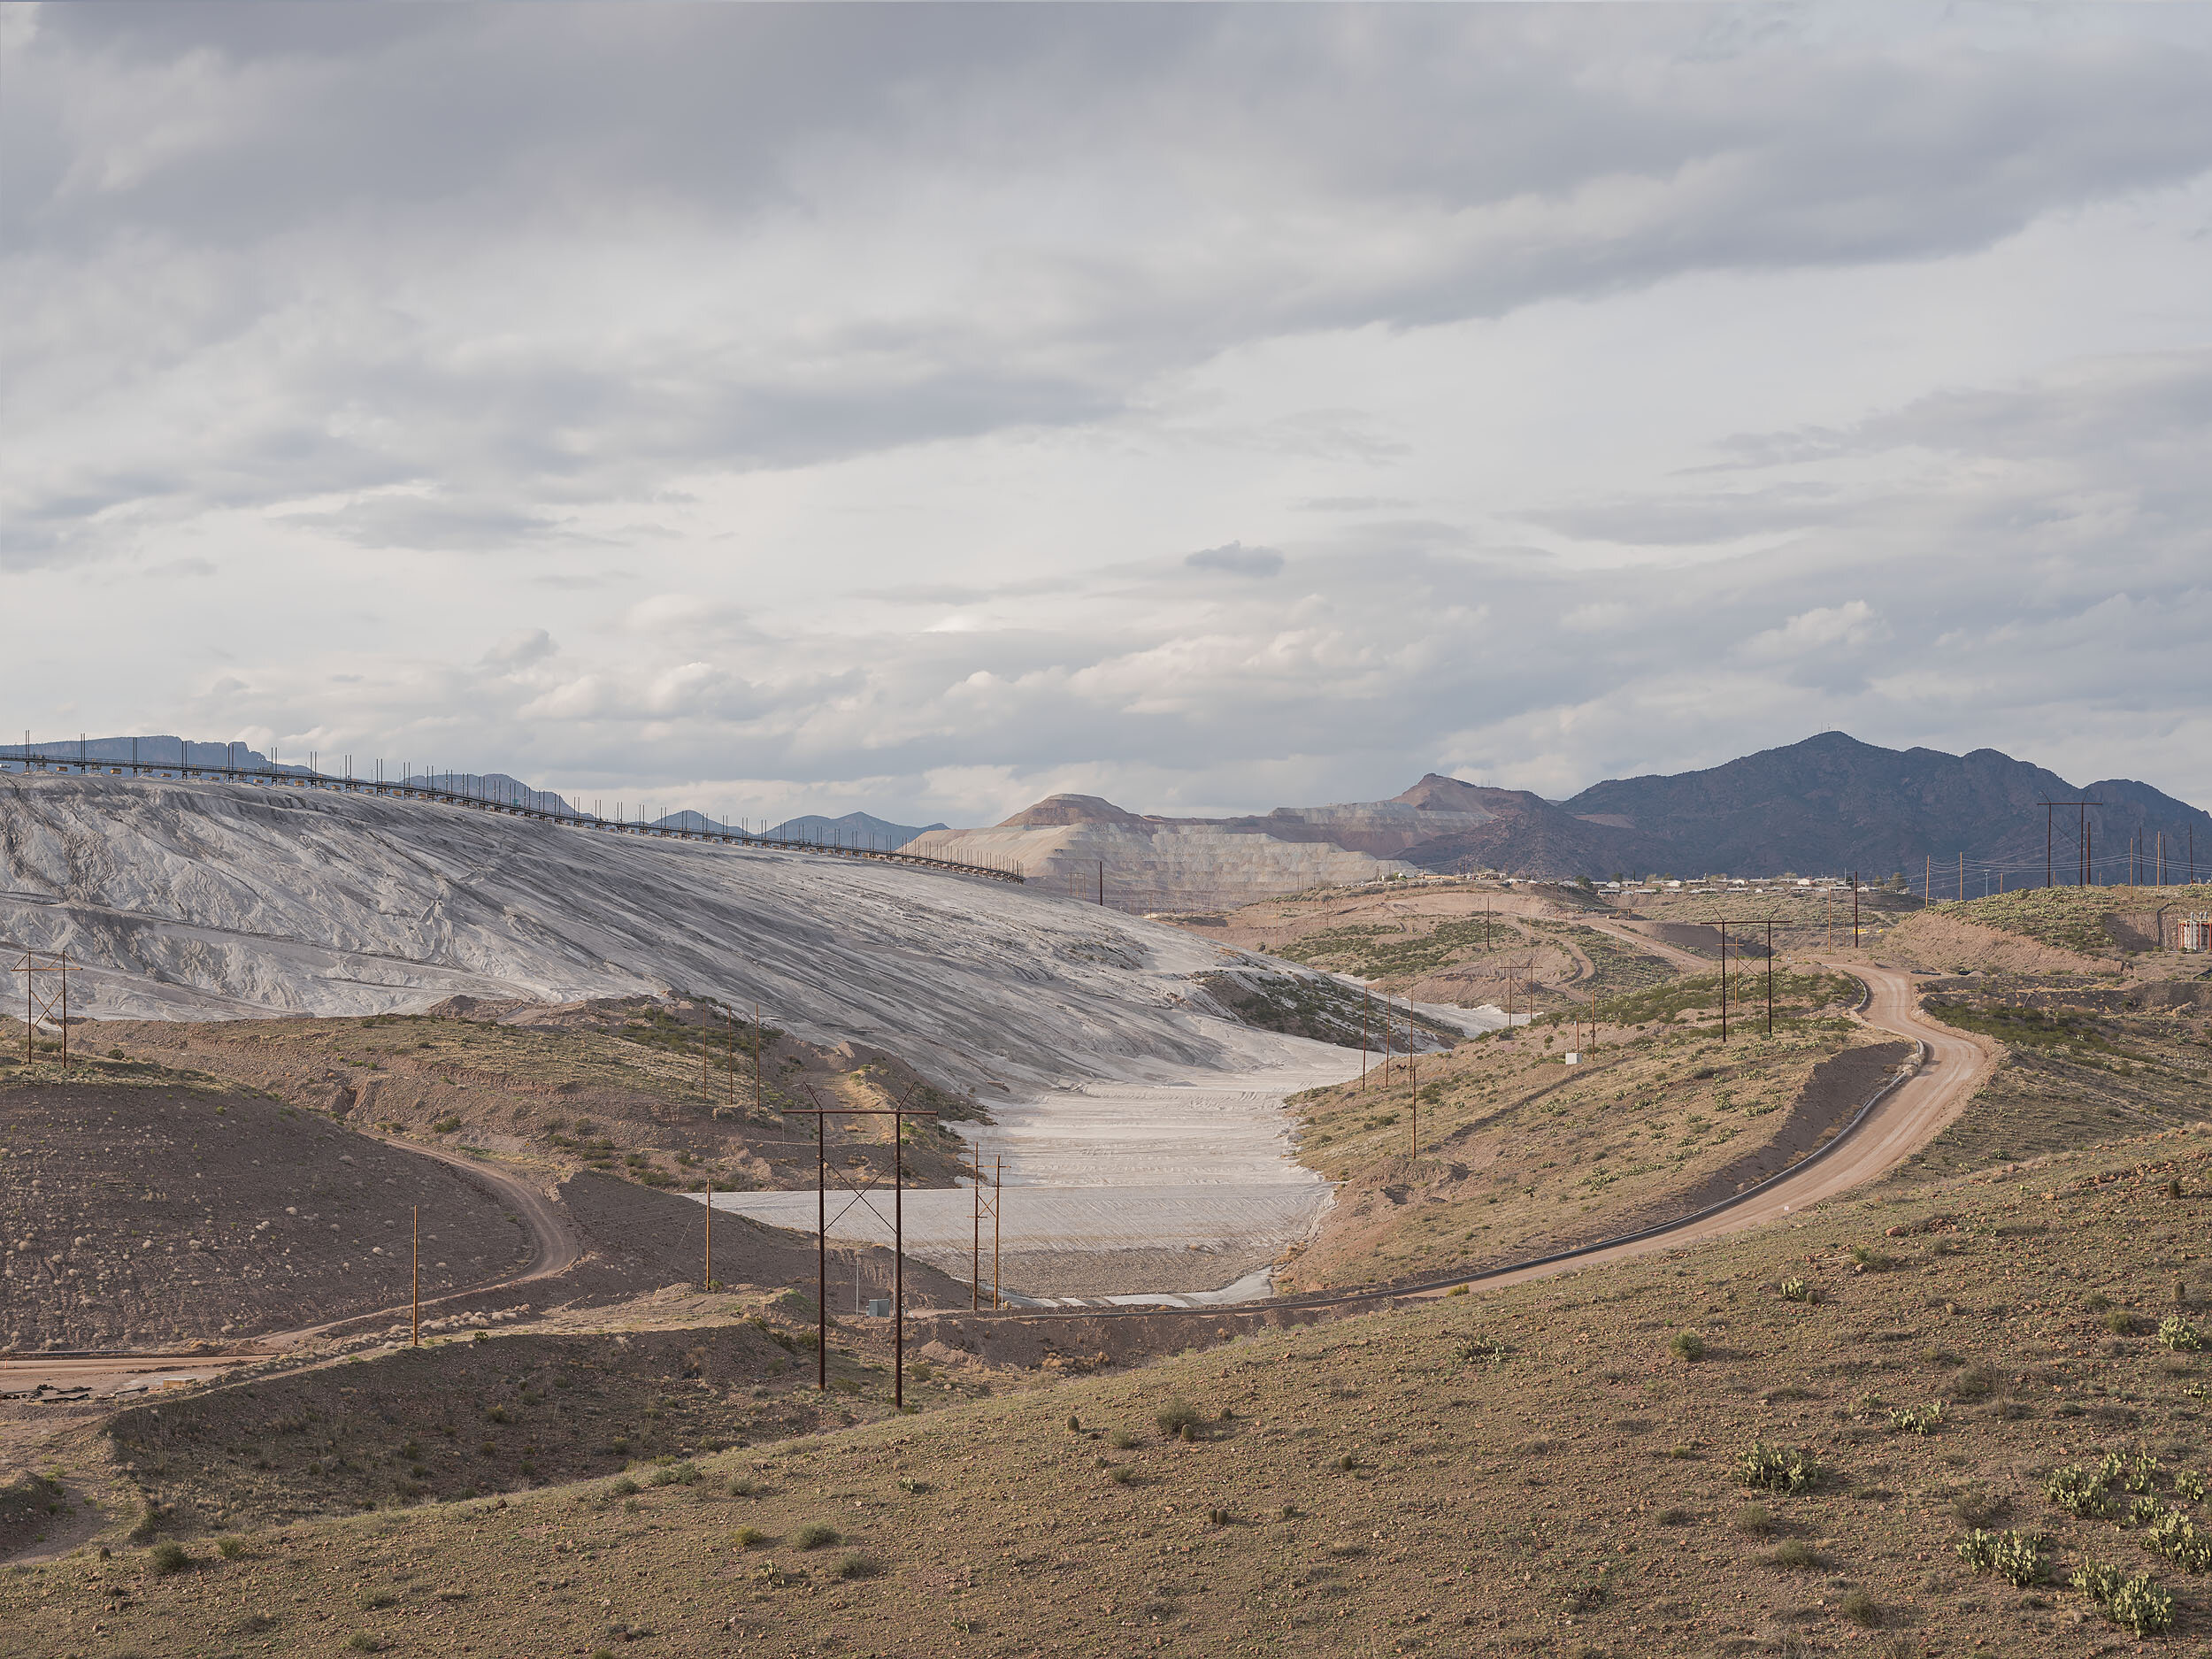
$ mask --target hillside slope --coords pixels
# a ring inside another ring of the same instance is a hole
[[[102,1017],[226,1018],[278,1012],[362,1014],[421,1010],[455,995],[551,1002],[685,992],[761,1008],[776,1025],[813,1042],[862,1041],[891,1051],[952,1088],[1006,1087],[1071,1075],[1162,1081],[1187,1068],[1232,1070],[1286,1064],[1311,1051],[1295,1040],[1231,1024],[1190,977],[1221,966],[1225,951],[1179,931],[1020,887],[798,854],[587,833],[541,823],[379,797],[87,776],[0,775],[0,937],[69,953],[82,965],[71,1007]]]

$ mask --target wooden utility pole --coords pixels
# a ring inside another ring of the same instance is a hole
[[[753,1047],[753,1063],[755,1087],[754,1105],[757,1110],[764,1104],[762,1088],[761,1063],[762,1031],[760,1005],[757,1002]]]
[[[420,1239],[419,1222],[419,1205],[414,1207],[412,1228],[413,1238],[411,1283],[411,1346],[420,1347],[419,1248]]]
[[[706,1179],[705,1193],[705,1230],[703,1290],[710,1291],[714,1288],[714,1278],[712,1272],[712,1243],[713,1190],[710,1175]]]
[[[1958,855],[1957,896],[1962,902],[1964,899],[1963,884],[1963,854],[1962,849]]]

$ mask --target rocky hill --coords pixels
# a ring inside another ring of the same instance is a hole
[[[1870,880],[1956,862],[2002,868],[2015,887],[2042,881],[2046,800],[2097,799],[2089,826],[2099,881],[2127,881],[2131,837],[2149,855],[2164,832],[2170,882],[2185,879],[2193,828],[2201,870],[2212,865],[2212,817],[2140,781],[2110,779],[2079,787],[2044,769],[1985,749],[1960,757],[1925,749],[1894,751],[1832,732],[1699,772],[1601,781],[1564,803],[1431,773],[1395,797],[1213,819],[1144,816],[1094,796],[1052,795],[987,830],[941,830],[912,842],[915,850],[958,858],[981,851],[1016,860],[1054,891],[1095,893],[1102,860],[1108,902],[1133,909],[1187,910],[1227,908],[1320,885],[1371,880],[1395,872],[1488,869],[1537,878],[1661,872],[1686,875],[1861,872]],[[2073,819],[2060,813],[2053,863],[2062,883],[2075,872]]]
[[[1598,868],[1761,873],[1859,871],[1874,875],[1919,872],[1929,858],[2008,865],[2040,883],[2045,856],[2046,800],[2099,799],[2090,820],[2100,881],[2124,880],[2130,837],[2139,835],[2147,849],[2161,830],[2183,858],[2193,827],[2202,859],[2212,864],[2212,816],[2136,780],[2106,779],[2079,787],[2047,770],[1987,749],[1958,757],[1927,749],[1889,750],[1833,731],[1700,772],[1601,781],[1563,803],[1563,811],[1619,838],[1587,848]],[[2072,872],[2072,815],[2061,812],[2055,862],[2062,881]]]

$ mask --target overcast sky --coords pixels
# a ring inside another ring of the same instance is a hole
[[[771,817],[809,809],[983,823],[1056,789],[1102,794],[1139,810],[1210,813],[1392,795],[1430,769],[1563,795],[1603,777],[1705,765],[1833,726],[1891,745],[2003,749],[2078,780],[2124,774],[2212,802],[2212,6],[1678,7],[192,4],[0,6],[0,723],[44,736],[141,731],[518,773],[551,788]]]

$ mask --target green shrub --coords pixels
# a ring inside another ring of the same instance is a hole
[[[2101,1605],[2108,1620],[2141,1638],[2163,1632],[2171,1627],[2174,1615],[2173,1596],[2154,1584],[2147,1575],[2139,1574],[2116,1586]]]
[[[641,1490],[640,1484],[634,1478],[626,1474],[615,1479],[611,1484],[609,1489],[611,1495],[622,1496],[634,1495]]]
[[[1863,1271],[1880,1272],[1888,1271],[1894,1266],[1894,1260],[1887,1255],[1870,1246],[1855,1246],[1849,1251],[1849,1257],[1857,1267]]]
[[[157,1577],[170,1576],[185,1571],[192,1565],[192,1560],[181,1544],[174,1540],[165,1540],[154,1545],[149,1554],[149,1564],[153,1574]]]
[[[2200,1532],[2189,1517],[2176,1511],[2165,1511],[2149,1523],[2145,1529],[2144,1540],[2148,1547],[2192,1573],[2212,1571],[2212,1536]]]
[[[2131,1507],[2126,1517],[2126,1525],[2140,1527],[2149,1526],[2165,1513],[2163,1507],[2154,1495],[2139,1498]]]
[[[1740,1509],[1732,1523],[1735,1530],[1748,1536],[1763,1537],[1773,1532],[1773,1517],[1767,1505],[1761,1503],[1752,1503]]]
[[[689,1486],[697,1484],[703,1478],[701,1472],[695,1463],[687,1461],[657,1468],[649,1478],[649,1484],[655,1486],[676,1485]]]
[[[1206,1421],[1201,1410],[1187,1400],[1178,1396],[1170,1400],[1156,1414],[1156,1425],[1161,1433],[1171,1438],[1187,1438]]]
[[[2085,1310],[2093,1313],[2102,1312],[2113,1306],[2110,1299],[2101,1293],[2093,1293],[2084,1298],[2083,1304]]]
[[[1108,1479],[1117,1484],[1125,1486],[1135,1484],[1139,1478],[1139,1471],[1133,1464],[1110,1465],[1105,1471]]]
[[[227,1536],[219,1539],[216,1543],[217,1551],[225,1560],[235,1560],[243,1556],[247,1550],[243,1540],[234,1536]]]
[[[1794,1570],[1810,1570],[1819,1565],[1817,1554],[1811,1545],[1802,1539],[1786,1539],[1766,1556],[1768,1564]]]
[[[1878,1626],[1882,1621],[1881,1609],[1864,1590],[1855,1589],[1846,1593],[1837,1602],[1837,1610],[1847,1621],[1862,1628],[1870,1629]]]
[[[855,1580],[873,1578],[879,1575],[883,1570],[880,1562],[863,1552],[851,1552],[841,1557],[832,1570],[831,1576],[838,1579]]]
[[[2053,1471],[2046,1479],[2043,1494],[2048,1502],[2084,1519],[2103,1517],[2112,1513],[2114,1504],[2108,1492],[2104,1474],[2077,1465],[2065,1465]]]
[[[1793,1276],[1783,1280],[1780,1286],[1780,1294],[1784,1300],[1809,1304],[1817,1302],[1820,1299],[1819,1290],[1802,1276]]]
[[[130,1542],[145,1543],[152,1540],[169,1521],[169,1514],[165,1508],[149,1497],[144,1501],[141,1513],[127,1534]]]
[[[1137,1436],[1126,1430],[1117,1428],[1107,1436],[1108,1446],[1118,1450],[1131,1450],[1141,1443]]]
[[[901,1490],[910,1494],[918,1495],[929,1493],[933,1488],[928,1482],[914,1476],[902,1476],[897,1484]]]
[[[1975,1530],[1955,1547],[1960,1557],[1978,1571],[1993,1571],[2020,1588],[2043,1581],[2048,1566],[2037,1540],[2014,1530],[1997,1533]]]
[[[2135,1334],[2139,1327],[2138,1317],[2131,1310],[2123,1308],[2114,1308],[2106,1314],[2105,1322],[2107,1329],[2115,1336],[2127,1336]]]
[[[1888,1414],[1892,1430],[1923,1436],[1932,1434],[1941,1421],[1943,1410],[1940,1402],[1928,1405],[1900,1407]]]
[[[759,1482],[749,1476],[735,1476],[729,1480],[726,1489],[730,1496],[749,1498],[759,1495],[763,1489]]]
[[[1676,1332],[1669,1341],[1669,1351],[1676,1356],[1691,1363],[1701,1360],[1706,1351],[1705,1340],[1700,1333],[1684,1330]]]
[[[2132,1457],[2121,1463],[2117,1472],[2121,1482],[2128,1492],[2139,1494],[2148,1493],[2154,1488],[2156,1475],[2162,1471],[2163,1464],[2147,1447],[2139,1446]]]
[[[2193,1471],[2185,1470],[2175,1472],[2172,1484],[2174,1494],[2182,1500],[2200,1501],[2206,1496],[2206,1484],[2203,1477]]]
[[[2157,1340],[2168,1349],[2177,1352],[2198,1352],[2203,1348],[2202,1336],[2196,1327],[2181,1315],[2177,1313],[2166,1316],[2157,1327]]]
[[[754,1526],[745,1525],[736,1529],[733,1534],[733,1542],[740,1548],[753,1548],[768,1541],[770,1535]]]
[[[1747,1486],[1793,1494],[1811,1486],[1818,1479],[1821,1468],[1809,1448],[1773,1446],[1756,1440],[1739,1458],[1740,1482]]]
[[[822,1522],[810,1522],[802,1525],[791,1535],[794,1545],[801,1550],[813,1550],[831,1546],[841,1542],[841,1535],[836,1528]]]
[[[431,1126],[434,1133],[446,1134],[455,1133],[462,1127],[462,1120],[457,1116],[449,1115],[434,1121]]]
[[[2073,1588],[2083,1593],[2101,1609],[2108,1605],[2124,1580],[2124,1575],[2117,1568],[2091,1560],[2084,1560],[2070,1577],[2069,1582]]]
[[[1453,1345],[1454,1356],[1459,1363],[1466,1364],[1486,1364],[1494,1368],[1503,1366],[1512,1351],[1509,1346],[1496,1336],[1470,1336],[1455,1340]]]
[[[1996,1391],[1998,1379],[1987,1365],[1975,1364],[1963,1369],[1953,1380],[1950,1388],[1951,1398],[1959,1402],[1973,1402],[1986,1399]]]

